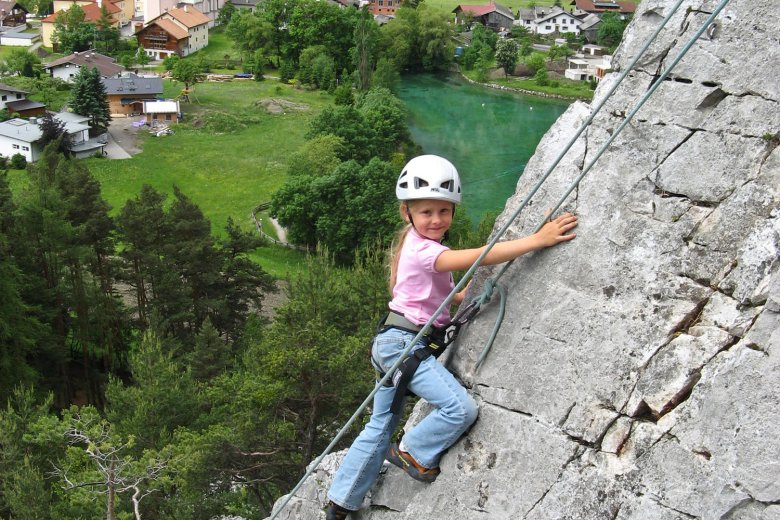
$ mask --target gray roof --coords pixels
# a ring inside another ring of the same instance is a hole
[[[107,95],[129,95],[146,94],[154,96],[163,94],[162,78],[158,76],[141,77],[134,74],[129,75],[117,78],[103,78],[102,80],[105,86]]]
[[[46,105],[42,103],[27,99],[24,99],[16,101],[10,101],[6,102],[6,107],[9,113],[17,112],[21,112],[26,110],[30,110],[42,108],[46,108]]]
[[[6,84],[0,83],[0,90],[17,93],[27,94],[28,92],[24,90]]]
[[[31,122],[26,119],[14,118],[0,123],[0,136],[4,136],[24,142],[32,143],[38,140],[42,137],[42,132],[37,122]],[[64,128],[67,133],[71,134],[89,129],[90,127],[80,122],[71,121],[66,117],[62,118],[63,114],[55,114],[54,118],[61,121],[65,124]]]

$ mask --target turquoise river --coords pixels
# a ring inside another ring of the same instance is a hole
[[[413,140],[421,146],[425,153],[439,154],[451,160],[457,167],[462,177],[464,194],[464,208],[475,225],[486,211],[502,210],[508,197],[514,193],[517,181],[543,135],[568,106],[568,102],[507,92],[470,84],[458,76],[410,75],[403,78],[398,94],[409,110],[409,125]]]

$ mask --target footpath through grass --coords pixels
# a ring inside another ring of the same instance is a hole
[[[143,184],[148,184],[160,191],[171,194],[175,185],[198,205],[212,224],[212,232],[218,236],[223,234],[226,221],[229,216],[244,229],[252,229],[251,211],[257,204],[269,201],[272,194],[285,182],[288,157],[302,145],[310,120],[332,101],[332,97],[324,93],[300,91],[273,81],[234,81],[228,82],[199,83],[195,88],[193,103],[181,105],[185,115],[184,123],[173,126],[174,135],[156,138],[142,128],[138,134],[143,151],[129,160],[87,159],[88,167],[101,183],[104,198],[111,204],[113,213],[117,214],[128,200],[138,194]],[[267,270],[280,277],[286,274],[289,260],[298,261],[301,255],[278,247],[269,247],[258,251],[254,258]],[[270,114],[257,102],[269,98],[280,98],[305,106],[306,110]],[[165,81],[165,96],[176,96],[182,86]]]

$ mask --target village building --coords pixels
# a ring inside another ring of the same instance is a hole
[[[147,25],[167,12],[177,9],[192,9],[206,16],[208,20],[207,24],[207,28],[213,28],[221,10],[227,0],[140,0],[136,0],[136,13],[142,15],[143,22],[142,27]]]
[[[104,85],[112,117],[126,117],[144,114],[144,101],[155,101],[162,97],[163,91],[162,79],[158,76],[140,76],[133,74],[115,78],[104,78],[102,81]]]
[[[455,16],[455,23],[461,25],[467,24],[473,22],[479,23],[497,32],[506,31],[510,31],[514,23],[515,17],[510,9],[494,2],[482,5],[470,5],[460,4],[452,11]]]
[[[41,103],[27,99],[28,92],[5,84],[0,84],[0,110],[6,110],[8,114],[15,114],[21,117],[39,116],[45,113],[46,106]]]
[[[543,35],[557,33],[570,33],[579,34],[582,23],[582,19],[566,11],[559,7],[534,7],[520,10],[515,25],[523,26],[531,33]]]
[[[35,162],[40,158],[43,152],[43,145],[39,142],[43,134],[40,127],[38,118],[32,117],[27,119],[15,118],[0,122],[0,155],[9,158],[18,153],[25,157],[28,162]],[[105,138],[89,139],[89,117],[65,112],[56,114],[52,117],[64,125],[64,130],[70,138],[70,152],[77,158],[87,157],[103,152],[105,145]]]
[[[65,11],[71,8],[74,4],[80,6],[83,10],[85,14],[85,21],[95,23],[101,19],[102,15],[102,10],[104,7],[108,14],[111,25],[120,29],[120,21],[123,15],[122,9],[110,1],[106,0],[89,1],[87,0],[54,0],[54,12],[42,20],[41,27],[42,43],[44,47],[53,47],[53,37],[58,17]]]
[[[55,60],[45,65],[43,69],[53,77],[61,79],[66,82],[72,83],[75,77],[83,67],[92,68],[96,68],[102,78],[116,77],[120,75],[124,69],[121,65],[117,64],[115,59],[108,56],[103,55],[92,50],[73,53],[69,55]]]
[[[143,101],[143,111],[146,117],[146,121],[147,125],[153,128],[162,125],[177,124],[181,117],[181,113],[179,101],[173,100],[157,100],[155,101]]]
[[[29,12],[23,5],[13,1],[0,1],[0,27],[13,27],[26,26],[26,19]]]
[[[600,81],[611,68],[611,62],[612,56],[606,54],[606,49],[600,46],[587,44],[583,46],[575,55],[567,58],[567,67],[564,73],[565,77],[572,80],[591,81],[591,80]]]
[[[573,14],[576,16],[583,16],[590,13],[595,14],[602,14],[606,12],[612,12],[627,16],[632,16],[637,8],[635,3],[627,1],[597,0],[572,0],[570,4],[573,8]]]
[[[208,30],[209,18],[194,8],[186,4],[181,8],[171,9],[152,20],[135,34],[139,44],[152,59],[163,59],[172,55],[183,57],[187,56],[208,45]]]
[[[259,0],[228,0],[225,2],[231,4],[238,9],[243,9],[253,11],[256,9]]]
[[[6,46],[29,47],[41,41],[41,37],[40,33],[34,32],[27,32],[23,30],[23,26],[19,26],[19,30],[7,30],[0,33],[0,45]]]

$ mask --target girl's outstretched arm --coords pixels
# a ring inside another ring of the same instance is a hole
[[[479,265],[495,265],[511,260],[529,252],[556,245],[575,238],[576,233],[567,233],[577,225],[577,217],[570,213],[566,213],[545,224],[537,233],[519,239],[496,243]],[[450,250],[442,252],[438,257],[435,263],[435,269],[439,272],[447,272],[468,269],[477,259],[487,246],[483,246],[479,248],[459,250]]]

